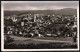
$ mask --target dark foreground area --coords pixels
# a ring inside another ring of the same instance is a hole
[[[57,42],[53,42],[55,43],[46,43],[36,44],[32,43],[28,44],[13,44],[15,43],[5,44],[4,47],[6,49],[63,49],[61,48],[65,49],[72,48],[77,48],[77,45],[73,44],[75,45],[73,45],[69,43],[65,43],[61,42],[63,43]]]
[[[71,37],[67,37],[69,38],[65,37],[67,38],[57,37],[52,38],[54,37],[49,38],[51,37],[43,37],[39,38],[39,37],[32,38],[28,38],[15,36],[9,36],[12,37],[8,39],[10,40],[5,40],[4,49],[68,49],[72,48],[70,49],[77,48],[77,44],[76,43],[78,42],[73,42]],[[12,38],[12,39],[11,40],[11,38]],[[15,40],[12,40],[13,39]]]

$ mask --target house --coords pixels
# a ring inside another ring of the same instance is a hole
[[[46,34],[47,36],[51,36],[51,34]]]
[[[22,32],[20,30],[19,34],[22,35]]]
[[[21,22],[21,26],[24,26],[24,22]]]
[[[11,35],[12,33],[11,29],[10,31],[7,32],[8,35]]]
[[[30,33],[31,37],[34,37],[35,34],[34,33]]]
[[[17,22],[17,15],[12,15],[11,18],[13,22]]]
[[[57,31],[58,36],[62,35],[61,34],[61,32],[59,31]]]
[[[52,34],[53,37],[57,37],[57,34]]]
[[[37,14],[34,14],[34,22],[36,22],[36,20]]]
[[[10,19],[10,16],[5,16],[4,20],[5,19]]]
[[[43,35],[39,34],[37,35],[40,37],[45,37]]]

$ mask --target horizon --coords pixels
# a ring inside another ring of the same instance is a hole
[[[6,11],[40,11],[38,10],[3,10]],[[78,10],[75,8],[65,8],[61,9],[57,9],[56,12],[58,10],[69,9],[73,9]],[[46,9],[44,10],[48,10],[50,9]],[[43,11],[42,9],[41,11]]]

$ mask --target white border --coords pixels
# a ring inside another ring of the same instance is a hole
[[[77,27],[78,34],[77,32],[78,36],[76,37],[78,37],[77,41],[78,40],[77,46],[78,44],[78,48],[76,49],[4,49],[4,32],[3,34],[4,30],[4,27],[3,29],[4,25],[4,14],[3,10],[4,12],[4,7],[2,2],[4,1],[1,1],[1,51],[79,51],[79,3],[77,6],[77,21],[78,29]],[[78,2],[79,2],[79,1],[78,0]]]

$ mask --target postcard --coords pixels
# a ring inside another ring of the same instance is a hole
[[[4,51],[74,51],[79,50],[79,1],[1,1],[1,6],[2,4],[1,9],[1,50]]]

